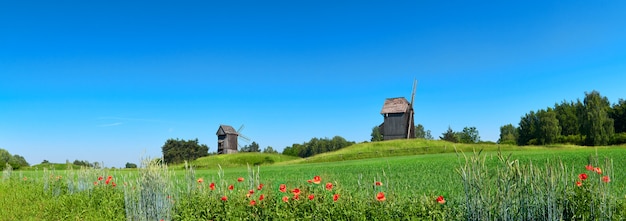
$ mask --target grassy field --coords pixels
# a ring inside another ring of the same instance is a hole
[[[409,140],[358,144],[341,150],[304,159],[272,154],[253,153],[204,157],[190,163],[194,169],[183,169],[185,165],[172,165],[169,169],[161,168],[129,170],[111,169],[83,169],[61,170],[57,168],[4,172],[0,184],[0,220],[122,220],[131,217],[152,217],[147,220],[246,219],[328,220],[397,219],[414,218],[432,220],[486,219],[543,220],[535,210],[545,208],[544,201],[532,201],[535,209],[510,209],[518,212],[511,214],[496,209],[511,199],[499,183],[506,181],[512,187],[528,182],[540,188],[556,180],[561,191],[530,188],[541,193],[536,195],[558,195],[548,202],[556,202],[576,211],[557,209],[562,218],[591,219],[606,217],[619,220],[626,216],[626,148],[622,146],[596,148],[567,146],[531,147],[503,146],[490,144],[464,145],[439,141]],[[479,209],[492,212],[486,215],[473,213],[465,208],[478,205],[469,201],[467,186],[471,182],[480,183],[492,207]],[[458,170],[472,165],[473,159],[485,166],[486,171],[476,171],[478,180],[463,180]],[[589,174],[589,181],[577,189],[576,184],[581,173]],[[295,200],[289,192],[296,188],[302,190],[304,199]],[[603,174],[597,175],[584,167],[590,164],[603,169]],[[310,184],[315,175],[322,178],[321,185]],[[441,205],[434,199],[443,196],[448,201]],[[524,196],[515,195],[512,200],[526,202]],[[600,182],[601,176],[610,176],[610,183]],[[332,183],[332,190],[323,190],[326,183]],[[611,211],[609,215],[597,213],[595,207],[602,211]],[[290,190],[285,193],[279,191],[283,184]],[[342,196],[340,201],[332,201],[334,195]],[[105,180],[109,175],[117,187]],[[385,197],[382,203],[378,197],[381,192]],[[287,204],[280,200],[285,197],[290,197]],[[214,190],[208,187],[211,182],[215,184]],[[150,211],[163,211],[149,216]],[[500,154],[509,161],[501,161]],[[530,191],[520,187],[514,187],[522,191]],[[519,214],[531,214],[525,218]],[[312,195],[314,200],[305,200]],[[144,205],[155,205],[149,209]],[[234,190],[227,190],[231,184]],[[255,193],[247,193],[258,188]],[[227,201],[219,200],[227,196]]]

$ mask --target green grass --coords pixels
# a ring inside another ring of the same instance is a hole
[[[269,165],[277,163],[299,159],[298,157],[289,156],[280,154],[258,153],[238,153],[234,154],[214,155],[200,158],[195,160],[189,163],[194,167],[198,169],[209,168],[216,169],[219,164],[222,167],[245,167],[248,165],[252,166]],[[182,169],[184,168],[184,165],[172,165],[171,168]]]

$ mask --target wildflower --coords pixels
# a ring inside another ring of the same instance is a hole
[[[112,179],[112,176],[108,176],[107,180],[105,182],[106,185],[108,185]]]
[[[597,167],[593,170],[598,174],[602,174],[602,172],[601,168]]]
[[[203,178],[199,178],[198,177],[197,182],[201,184],[202,182],[203,184]]]
[[[215,184],[214,183],[210,183],[209,186],[209,187],[211,190],[215,190]]]
[[[588,176],[586,175],[588,174],[582,173],[580,174],[579,175],[579,179],[582,180],[586,180]]]
[[[340,195],[338,194],[334,194],[333,197],[333,201],[335,201],[335,202],[339,199]]]
[[[250,202],[250,206],[255,206],[256,205],[256,201],[255,200],[251,200]]]
[[[286,192],[286,185],[284,184],[280,184],[279,188],[280,192],[284,192],[282,193]]]
[[[254,190],[249,190],[249,194],[254,194]]]
[[[606,183],[610,182],[610,180],[609,176],[604,176],[600,179],[602,179],[602,182]]]
[[[310,185],[313,181],[310,179],[306,181],[309,183]]]
[[[594,171],[594,167],[591,165],[587,165],[585,166],[586,170],[590,171]]]
[[[299,200],[299,196],[301,195],[294,195],[293,198],[295,200]]]
[[[228,189],[232,191],[234,188],[234,186],[232,184],[228,186]]]
[[[313,200],[314,199],[314,195],[312,194],[311,193],[308,197],[309,200]]]
[[[227,196],[224,196],[222,197],[221,198],[222,201],[227,201],[228,197],[227,199]]]
[[[321,177],[319,176],[314,176],[313,181],[313,183],[318,184],[322,183],[321,182]]]
[[[385,201],[386,199],[385,194],[383,192],[379,192],[378,194],[377,192],[376,199],[379,201]]]
[[[577,187],[581,187],[582,186],[582,182],[578,181],[577,180],[576,185]]]
[[[333,184],[329,182],[329,183],[326,184],[325,188],[330,191],[331,189],[332,191],[333,185]]]
[[[259,197],[259,201],[263,200],[265,198],[264,195],[265,194],[261,194]]]
[[[239,182],[243,182],[244,180],[244,178],[242,177],[240,177],[236,180]]]
[[[257,190],[262,190],[262,189],[264,186],[262,183],[258,185]]]
[[[98,185],[98,182],[96,181],[94,181],[94,185]]]
[[[101,177],[100,175],[98,178],[98,181],[102,181],[103,179],[102,175]]]
[[[443,196],[440,195],[436,200],[439,204],[445,204],[446,202],[446,201]]]
[[[382,186],[383,185],[382,182],[378,181],[376,181],[375,184],[375,186]]]
[[[299,188],[294,188],[292,191],[293,194],[295,195],[299,195],[301,192]]]
[[[288,202],[289,198],[286,196],[285,195],[282,199],[283,202]]]
[[[116,183],[114,182],[112,182],[112,187],[116,187]]]

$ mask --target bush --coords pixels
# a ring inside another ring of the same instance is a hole
[[[611,144],[616,145],[622,144],[626,144],[626,132],[621,132],[623,133],[618,133],[614,134],[614,135],[611,140]]]

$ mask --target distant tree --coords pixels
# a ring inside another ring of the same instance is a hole
[[[538,119],[534,111],[530,111],[530,112],[524,115],[521,119],[518,128],[517,127],[518,133],[518,139],[517,141],[518,145],[525,145],[534,144],[535,141],[536,143],[536,137],[538,129],[536,127]]]
[[[354,144],[355,142],[345,140],[344,137],[336,136],[331,139],[327,138],[319,139],[321,138],[313,138],[308,142],[301,144],[294,144],[290,147],[286,147],[283,151],[284,156],[285,155],[297,156],[302,157],[308,157],[312,156],[316,154],[338,150],[340,149]]]
[[[608,113],[610,109],[610,104],[607,98],[601,96],[598,91],[593,91],[590,93],[585,93],[584,104],[584,110],[582,120],[582,134],[586,136],[585,144],[594,146],[607,145],[614,133],[614,121],[609,117]]]
[[[208,146],[204,144],[199,144],[197,138],[194,140],[186,140],[172,139],[168,139],[162,147],[163,159],[164,163],[168,164],[175,163],[181,163],[185,161],[191,161],[208,155]]]
[[[516,144],[516,143],[518,136],[518,132],[516,127],[511,124],[506,124],[508,125],[501,126],[500,129],[500,137],[497,143],[502,144]]]
[[[42,164],[49,164],[50,162],[49,161],[44,159],[41,163]]]
[[[241,147],[239,151],[242,152],[261,152],[261,150],[258,143],[257,143],[253,141],[251,144]]]
[[[125,165],[125,168],[137,168],[137,165],[134,163],[127,162]]]
[[[609,115],[614,121],[614,132],[617,133],[622,133],[626,132],[626,100],[622,99],[619,99],[618,103],[617,103],[613,105]]]
[[[478,143],[480,140],[480,138],[478,130],[477,131],[476,127],[464,127],[464,129],[459,134],[459,142],[464,143]]]
[[[458,139],[455,133],[451,128],[452,127],[448,127],[448,130],[442,134],[443,135],[439,137],[441,141],[442,140],[448,141],[456,143],[458,142]]]
[[[564,136],[577,135],[580,133],[580,124],[578,118],[578,108],[576,104],[572,102],[563,101],[561,104],[555,104],[554,111],[555,111],[557,120],[558,120],[561,131],[560,135]]]
[[[561,127],[559,126],[559,122],[556,117],[556,113],[550,107],[546,110],[541,110],[537,112],[537,117],[538,119],[536,129],[537,127],[537,143],[543,145],[556,143],[557,139],[561,133]]]
[[[416,138],[420,138],[430,140],[434,139],[433,138],[430,130],[425,130],[424,126],[420,124],[419,123],[416,127],[415,125],[415,136]]]
[[[88,167],[94,167],[94,164],[93,164],[88,161],[84,160],[80,160],[76,159],[72,164],[79,166]]]
[[[279,153],[270,146],[269,146],[267,147],[263,150],[263,153]]]
[[[383,139],[383,137],[380,131],[380,127],[378,126],[376,126],[372,128],[371,139],[372,142],[378,141],[382,141]]]
[[[28,162],[21,156],[19,155],[11,155],[7,150],[3,149],[0,148],[0,170],[5,169],[7,164],[13,169],[20,169],[20,168],[29,166]]]

